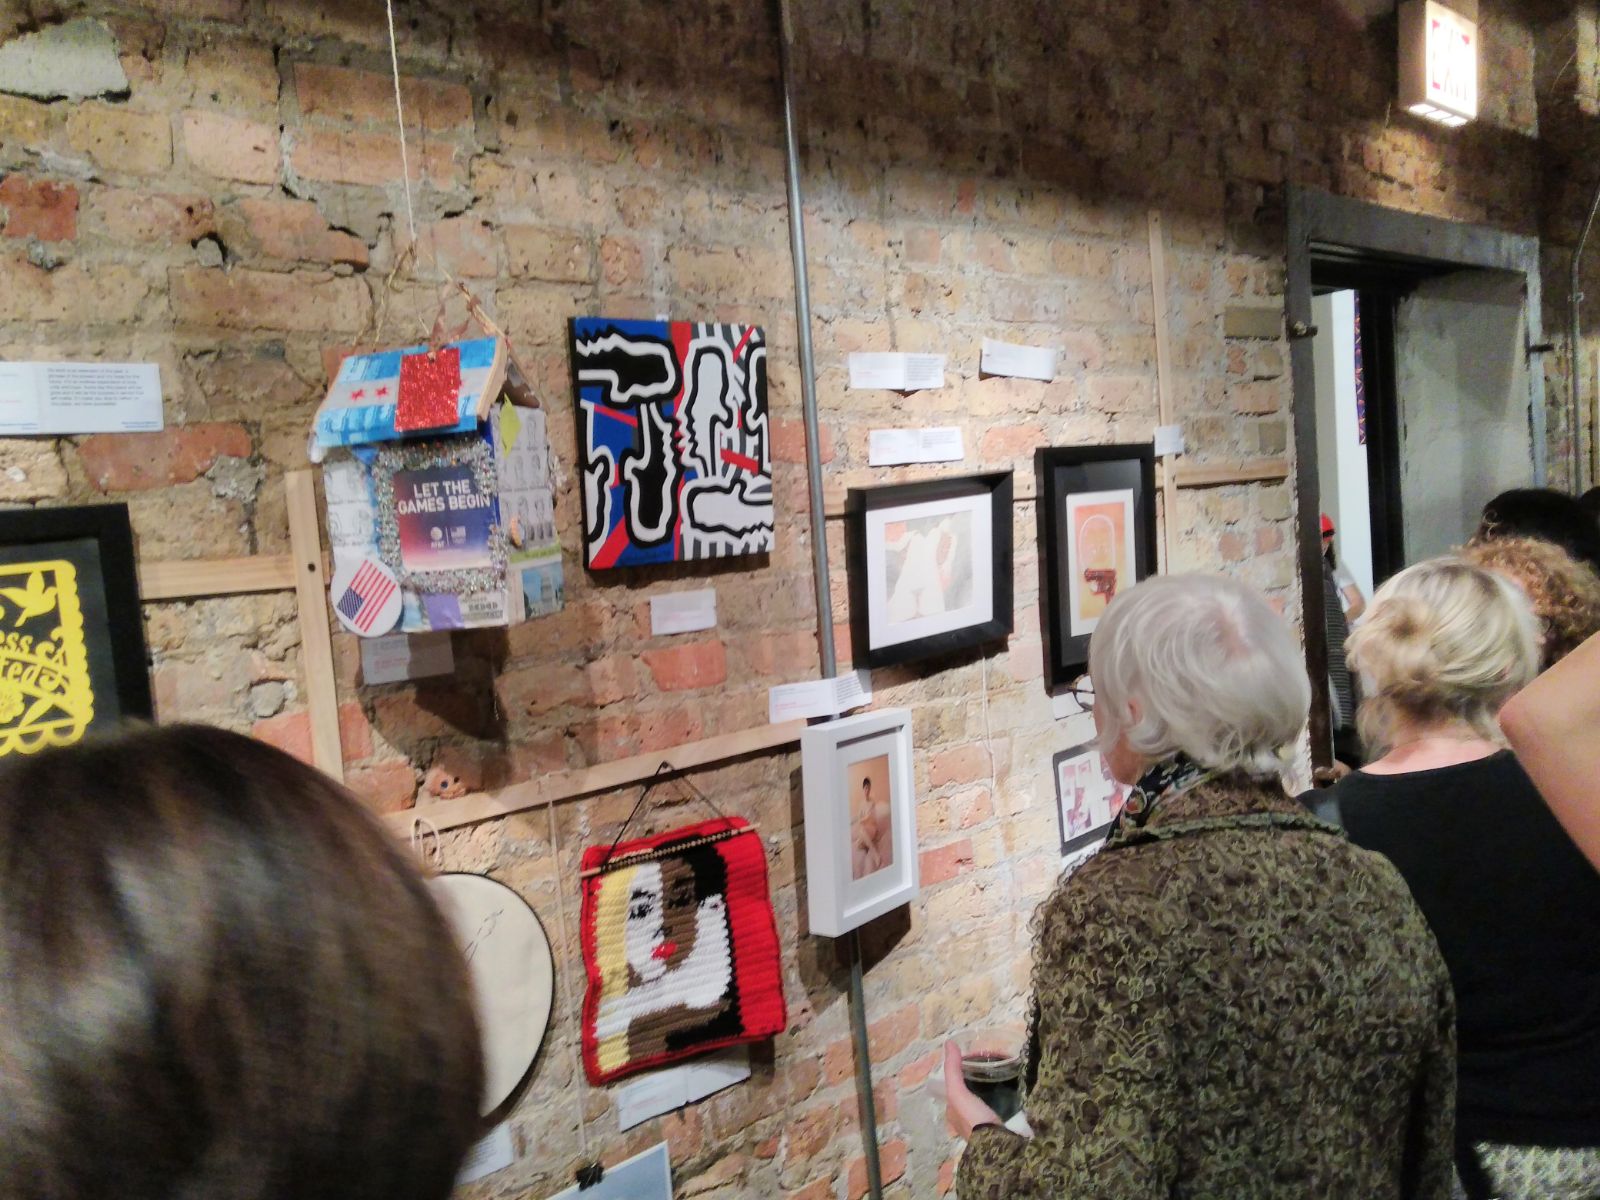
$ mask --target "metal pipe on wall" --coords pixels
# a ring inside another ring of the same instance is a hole
[[[818,643],[822,677],[831,678],[838,672],[834,639],[817,408],[798,137],[794,100],[792,61],[792,31],[788,0],[776,0],[785,137],[785,155],[791,248],[796,288],[796,322],[801,375],[801,398],[805,435]],[[882,1186],[865,1004],[863,958],[858,934],[851,930],[847,943],[849,962],[849,1006],[868,1191],[871,1200],[881,1200]]]
[[[1581,286],[1581,265],[1584,248],[1600,208],[1600,182],[1597,182],[1584,224],[1572,256],[1569,295],[1569,331],[1570,395],[1569,410],[1570,432],[1572,443],[1570,489],[1575,493],[1582,489],[1581,464],[1581,421],[1582,371],[1580,306],[1583,298]],[[1591,480],[1600,480],[1600,395],[1596,397],[1596,422],[1591,425]]]

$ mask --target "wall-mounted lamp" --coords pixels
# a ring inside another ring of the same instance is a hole
[[[1478,37],[1476,0],[1456,0],[1452,7],[1435,0],[1405,0],[1399,5],[1400,104],[1412,113],[1450,127],[1459,127],[1478,116]]]

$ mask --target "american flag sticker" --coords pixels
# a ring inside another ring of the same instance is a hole
[[[392,572],[376,558],[366,557],[357,563],[336,572],[330,591],[338,617],[345,626],[360,636],[378,636],[389,632],[400,619],[401,599],[398,581]]]

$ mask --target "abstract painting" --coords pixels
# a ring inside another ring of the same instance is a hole
[[[582,475],[585,563],[593,570],[755,554],[773,549],[774,525],[768,421],[766,344],[759,326],[576,317],[571,323],[571,354],[578,408],[579,469]]]
[[[873,668],[895,665],[1004,638],[1012,630],[1012,484],[1009,472],[849,491],[846,502],[846,543],[854,664]]]
[[[1036,454],[1038,528],[1046,684],[1049,690],[1061,689],[1086,669],[1090,637],[1111,601],[1155,570],[1155,525],[1154,446],[1141,444],[1039,449]]]
[[[596,1085],[729,1045],[764,1039],[784,1030],[786,1022],[776,925],[768,888],[764,843],[754,828],[741,818],[718,818],[654,837],[585,849],[582,861],[581,939],[588,984],[582,1015],[582,1047],[587,1076]]]
[[[121,718],[151,718],[153,713],[131,529],[125,504],[14,510],[0,513],[0,757],[73,744],[95,730],[113,727]]]

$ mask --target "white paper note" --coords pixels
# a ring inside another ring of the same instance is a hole
[[[615,1095],[619,1131],[624,1131],[649,1119],[693,1103],[749,1078],[751,1074],[748,1047],[737,1047],[684,1065],[651,1072],[617,1089]]]
[[[715,589],[708,589],[670,594],[651,598],[651,631],[654,636],[677,634],[713,628],[717,623]]]
[[[925,429],[882,429],[869,431],[869,464],[875,466],[960,461],[965,457],[962,430],[958,427],[937,427]]]
[[[1185,440],[1182,426],[1178,424],[1158,425],[1155,430],[1154,439],[1154,452],[1157,456],[1172,455],[1182,455],[1185,451]]]
[[[514,1145],[509,1125],[502,1123],[470,1148],[456,1180],[457,1186],[468,1184],[511,1165],[515,1158]]]
[[[126,363],[0,362],[0,435],[83,434],[101,432],[149,432],[164,428],[159,370],[156,364]]]
[[[1038,347],[1016,344],[986,338],[982,340],[981,371],[985,374],[1048,381],[1056,378],[1058,351],[1052,347]]]
[[[671,1170],[667,1144],[661,1142],[622,1162],[606,1169],[600,1181],[587,1189],[574,1185],[552,1196],[548,1200],[672,1200]]]
[[[944,386],[945,355],[935,354],[891,352],[855,352],[847,356],[851,389],[871,389],[909,391],[940,388]]]
[[[411,635],[402,633],[361,639],[363,684],[373,685],[451,673],[454,669],[453,648],[449,630]]]
[[[852,708],[870,704],[872,696],[869,674],[865,669],[833,678],[782,685],[769,689],[769,722],[776,723],[805,718],[838,715]]]

